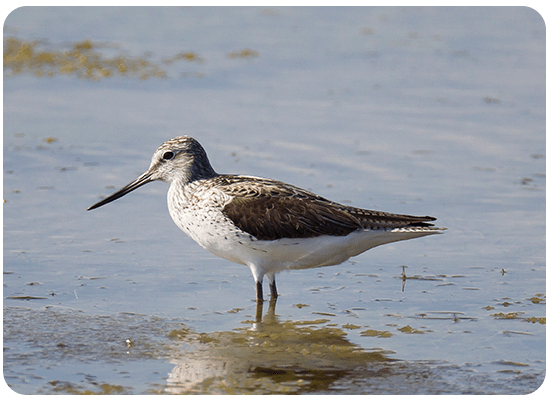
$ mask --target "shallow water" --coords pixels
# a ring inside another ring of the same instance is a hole
[[[544,381],[546,360],[545,325],[545,29],[541,17],[529,8],[229,8],[120,9],[116,8],[26,8],[15,10],[5,21],[4,37],[26,43],[42,39],[4,68],[4,379],[16,393],[147,393],[520,394],[534,392]],[[157,145],[182,133],[199,139],[218,172],[266,176],[301,186],[333,200],[364,208],[438,217],[438,225],[450,228],[445,234],[378,247],[339,266],[279,274],[280,297],[275,307],[256,310],[251,272],[207,253],[176,228],[166,211],[166,185],[156,182],[98,210],[86,212],[87,207],[144,172]],[[39,66],[31,55],[61,59],[63,64]],[[105,75],[85,75],[92,69],[99,65]]]

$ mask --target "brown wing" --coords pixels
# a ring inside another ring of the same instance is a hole
[[[358,229],[387,229],[410,226],[432,226],[425,221],[436,220],[432,217],[418,217],[365,210],[336,203],[294,186],[271,180],[257,178],[226,175],[215,178],[217,186],[229,195],[233,196],[233,200],[224,207],[223,212],[242,230],[261,240],[273,240],[283,238],[305,238],[323,235],[344,236]]]

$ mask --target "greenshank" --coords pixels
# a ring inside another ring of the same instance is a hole
[[[267,276],[272,300],[278,297],[275,275],[282,270],[305,269],[339,264],[376,246],[393,242],[441,233],[446,229],[433,226],[434,217],[403,215],[357,208],[337,203],[295,186],[274,180],[248,176],[219,174],[214,171],[204,149],[197,140],[187,136],[180,136],[164,142],[154,153],[148,170],[124,187],[88,208],[92,210],[115,200],[148,183],[157,180],[170,183],[167,198],[169,213],[177,226],[205,249],[220,257],[250,267],[255,282],[257,302],[263,301],[263,278]]]

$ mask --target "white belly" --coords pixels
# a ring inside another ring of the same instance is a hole
[[[372,248],[379,245],[426,235],[434,232],[414,232],[371,230],[358,230],[346,236],[323,236],[311,238],[289,239],[280,239],[271,241],[251,240],[243,240],[242,235],[236,241],[224,248],[216,247],[207,249],[219,256],[242,264],[261,269],[265,273],[274,273],[288,269],[304,269],[335,265],[339,264]]]

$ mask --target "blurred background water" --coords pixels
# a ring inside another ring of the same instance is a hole
[[[545,200],[545,24],[533,8],[337,7],[333,8],[71,7],[23,7],[10,13],[4,23],[3,228],[4,260],[4,379],[16,393],[164,393],[523,394],[535,391],[545,378]],[[438,217],[438,225],[450,228],[445,234],[376,248],[339,266],[280,274],[278,281],[280,296],[275,308],[255,309],[253,280],[248,268],[219,259],[199,247],[173,224],[166,209],[166,185],[155,182],[101,209],[86,213],[86,208],[147,170],[153,150],[166,140],[186,133],[202,142],[216,171],[281,179],[336,201],[370,209]]]

